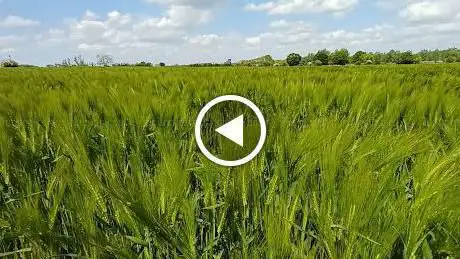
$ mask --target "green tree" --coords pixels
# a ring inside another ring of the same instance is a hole
[[[286,60],[287,64],[290,66],[298,66],[300,63],[302,58],[299,54],[295,53],[290,53],[292,54],[289,54]]]
[[[400,54],[400,52],[399,51],[391,50],[385,55],[385,63],[397,63],[398,58]]]
[[[330,60],[331,64],[338,65],[345,65],[349,63],[349,51],[346,49],[341,49],[333,52],[330,56]]]
[[[430,51],[429,51],[425,49],[424,49],[420,51],[419,54],[423,62],[424,61],[430,61]]]
[[[314,59],[320,61],[322,65],[327,65],[329,61],[329,57],[330,53],[328,50],[324,49],[323,50],[319,50],[315,55]]]
[[[411,51],[405,51],[407,52],[400,53],[397,58],[396,61],[397,64],[414,64],[415,62],[415,58]]]
[[[363,63],[365,61],[361,57],[367,53],[363,51],[357,51],[352,57],[351,59],[352,63],[357,64],[358,64],[358,65]]]
[[[373,53],[369,52],[370,53],[365,53],[365,54],[361,56],[362,60],[362,63],[365,64],[374,64],[375,60],[375,55]]]
[[[315,59],[315,54],[313,53],[309,53],[308,55],[302,58],[300,65],[304,66],[308,65],[313,64],[313,63]]]
[[[385,59],[385,54],[383,53],[377,52],[375,53],[374,54],[374,64],[381,64],[385,62],[384,57]]]
[[[137,63],[133,66],[140,67],[150,67],[154,65],[150,62],[149,62],[142,61]]]
[[[450,56],[446,58],[445,62],[448,63],[452,63],[456,62],[456,57],[454,56]]]

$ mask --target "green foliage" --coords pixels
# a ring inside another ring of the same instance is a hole
[[[163,69],[137,68],[84,68],[62,69],[25,68],[0,71],[0,256],[10,258],[346,258],[456,258],[460,253],[460,107],[458,64],[395,66],[314,67],[294,69],[282,67],[257,69],[245,67],[211,68],[168,67]],[[241,167],[227,168],[214,165],[199,152],[193,135],[196,116],[205,103],[218,96],[232,93],[247,97],[259,106],[267,119],[269,136],[262,152],[253,161]]]
[[[135,66],[140,67],[150,67],[154,65],[150,62],[141,61],[143,62],[139,62],[135,64]]]
[[[160,62],[159,65],[160,67],[164,67],[167,65],[163,62]]]
[[[398,54],[396,58],[396,63],[399,64],[414,64],[415,62],[415,57],[412,53],[411,51],[405,51],[407,52],[399,53]]]
[[[314,60],[313,63],[313,65],[318,66],[322,66],[322,64],[323,64],[321,60]]]
[[[349,63],[349,53],[347,49],[339,49],[341,50],[337,50],[330,54],[330,63],[334,65],[345,65]]]
[[[457,58],[456,57],[452,55],[452,56],[447,57],[446,59],[446,63],[453,63],[457,61]]]
[[[239,62],[239,65],[244,66],[263,66],[261,67],[268,66],[273,66],[275,63],[275,61],[270,55],[266,55],[264,56],[249,60],[243,60]]]
[[[310,52],[307,56],[303,57],[302,58],[301,62],[300,63],[301,66],[312,65],[313,65],[314,60],[315,56],[315,54],[311,53]]]
[[[330,52],[328,50],[324,49],[323,50],[319,50],[315,55],[314,59],[321,62],[321,65],[325,65],[329,64],[329,58]]]
[[[292,53],[288,55],[286,59],[286,63],[290,66],[298,66],[300,63],[302,58],[299,54],[295,53]]]
[[[460,60],[460,49],[454,48],[448,48],[450,49],[442,50],[437,50],[439,49],[433,50],[422,50],[419,54],[422,60],[422,61],[441,62],[443,61],[448,63],[455,62],[454,59],[457,61]]]
[[[365,59],[362,57],[367,53],[363,51],[358,51],[352,56],[351,61],[354,65],[355,64],[359,65],[364,63]]]

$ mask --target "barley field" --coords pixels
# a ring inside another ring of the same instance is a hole
[[[0,257],[13,258],[356,258],[460,258],[460,65],[400,65],[346,67],[212,68],[32,68],[0,69]],[[240,167],[228,168],[215,165],[200,153],[194,138],[194,123],[199,110],[212,99],[225,94],[237,94],[252,100],[264,112],[269,133],[263,150],[252,162]]]

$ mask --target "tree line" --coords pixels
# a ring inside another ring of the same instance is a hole
[[[347,49],[338,49],[334,51],[330,51],[326,49],[322,49],[304,56],[297,53],[290,53],[285,60],[275,60],[269,55],[264,56],[249,60],[245,60],[235,63],[230,59],[222,63],[203,63],[189,64],[184,66],[199,67],[236,66],[313,66],[336,65],[347,65],[351,64],[358,65],[387,64],[406,64],[429,63],[449,63],[460,62],[460,49],[456,48],[450,48],[443,50],[423,50],[419,52],[391,50],[387,52],[373,52],[357,51],[352,56]],[[126,63],[114,63],[114,58],[109,55],[101,54],[96,56],[96,62],[86,62],[81,55],[65,59],[62,62],[47,66],[49,67],[94,66],[126,66],[138,67],[167,66],[163,61],[157,64],[149,62],[143,61],[132,64]],[[9,67],[28,66],[26,65],[21,65],[10,57],[1,62],[0,67]]]
[[[291,66],[302,65],[342,65],[353,64],[357,65],[368,64],[386,64],[390,63],[399,64],[434,63],[447,63],[460,62],[460,49],[454,48],[444,50],[423,50],[415,54],[410,51],[404,51],[404,52],[393,50],[386,52],[370,52],[358,51],[351,55],[347,49],[341,49],[331,52],[325,49],[319,51],[315,53],[309,53],[306,57],[301,57],[299,54],[293,53],[288,56],[286,60],[287,64]]]
[[[347,49],[338,49],[334,51],[330,51],[326,49],[319,50],[313,53],[309,53],[305,56],[295,53],[289,54],[285,60],[275,60],[269,55],[250,60],[244,60],[239,63],[239,65],[248,66],[305,66],[310,65],[314,66],[333,65],[345,65],[352,64],[356,65],[387,64],[406,64],[429,63],[449,63],[460,62],[460,49],[454,48],[443,50],[423,50],[417,53],[413,53],[412,51],[403,51],[391,50],[387,52],[373,52],[357,51],[352,56]]]

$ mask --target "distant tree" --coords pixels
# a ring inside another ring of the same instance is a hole
[[[72,60],[71,58],[67,58],[63,60],[59,66],[68,67],[72,66]]]
[[[314,60],[313,63],[313,65],[318,66],[322,66],[323,64],[324,63],[320,60]]]
[[[375,60],[375,56],[374,53],[369,52],[364,54],[361,57],[361,62],[364,64],[374,64]]]
[[[364,61],[364,59],[362,57],[367,53],[363,51],[357,51],[351,58],[351,62],[358,65],[363,63]]]
[[[227,60],[228,61],[224,62],[224,66],[231,66],[232,64],[232,60],[231,59],[227,59]]]
[[[400,53],[399,51],[391,50],[385,55],[385,63],[398,63],[398,58],[399,60]]]
[[[448,63],[453,63],[457,61],[455,56],[450,56],[446,58],[445,62]]]
[[[98,54],[96,57],[97,62],[96,60],[97,65],[102,66],[109,66],[113,64],[113,57],[109,55],[105,54]]]
[[[334,65],[345,65],[349,63],[349,53],[347,49],[339,49],[341,50],[337,50],[330,54],[330,63]]]
[[[253,61],[256,62],[253,64],[257,64],[261,66],[273,66],[275,64],[275,60],[269,55],[265,55]]]
[[[247,60],[243,60],[238,63],[238,65],[243,66],[272,66],[275,64],[275,60],[269,55],[266,55],[252,59]]]
[[[295,53],[292,53],[287,56],[286,61],[289,66],[298,66],[300,63],[302,58],[299,54]]]
[[[278,60],[274,61],[273,66],[288,66],[288,64],[286,60],[286,59],[282,60]]]
[[[163,62],[160,62],[159,65],[160,67],[164,67],[167,65]]]
[[[399,64],[414,64],[415,62],[415,58],[411,51],[407,51],[402,53],[401,53],[397,56],[396,63]]]
[[[383,53],[378,52],[374,53],[374,64],[380,64],[384,63],[384,56],[385,54]]]
[[[314,53],[310,53],[306,56],[301,58],[303,59],[301,60],[300,65],[303,66],[309,65],[313,63],[315,59],[315,55]]]
[[[321,61],[321,65],[327,65],[329,61],[329,57],[330,53],[328,50],[324,49],[323,50],[319,50],[315,55],[314,59],[317,60]]]
[[[137,63],[133,66],[142,67],[149,67],[153,66],[153,64],[149,62],[142,61]]]
[[[123,67],[127,67],[132,66],[132,64],[126,63],[115,63],[117,64],[113,64],[113,66]]]
[[[424,61],[430,61],[430,51],[426,49],[424,49],[420,51],[419,54],[423,62]]]
[[[8,58],[0,62],[1,67],[18,67],[19,65],[19,63],[12,59],[10,55]]]
[[[85,66],[87,65],[84,59],[81,55],[76,56],[74,58],[74,62],[76,66]]]

